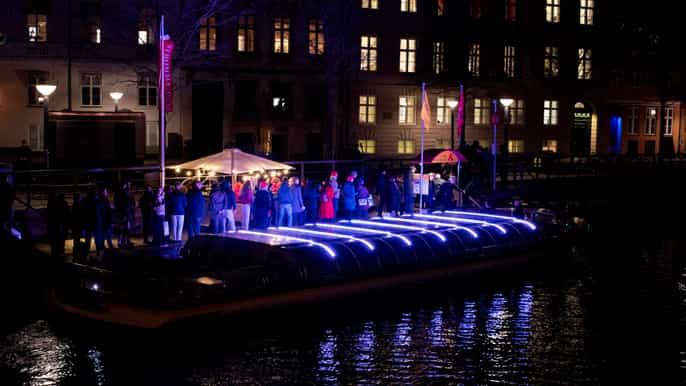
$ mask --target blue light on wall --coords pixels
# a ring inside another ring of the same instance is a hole
[[[613,116],[611,119],[610,128],[611,134],[610,132],[611,138],[611,152],[617,154],[621,153],[622,149],[622,116]]]

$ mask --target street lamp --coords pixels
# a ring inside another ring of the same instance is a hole
[[[123,97],[123,93],[121,92],[110,92],[109,94],[112,99],[114,100],[115,106],[115,112],[119,111],[118,110],[118,104],[119,100]]]
[[[454,100],[449,100],[448,99],[447,104],[451,110],[451,149],[454,150],[455,148],[455,118],[454,111],[458,104],[458,101]]]
[[[50,156],[48,149],[48,109],[49,97],[56,89],[57,85],[47,84],[36,84],[36,90],[42,95],[43,103],[43,137],[44,145],[46,156],[46,168],[50,168],[50,164],[49,160]]]
[[[500,102],[504,107],[504,114],[503,137],[504,135],[503,154],[502,179],[503,183],[507,183],[508,173],[508,166],[509,144],[509,126],[510,120],[509,107],[513,104],[514,100],[510,98],[501,98]]]

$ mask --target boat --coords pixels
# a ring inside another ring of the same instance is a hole
[[[311,224],[300,227],[285,227],[198,235],[181,246],[118,250],[93,263],[65,263],[59,267],[58,280],[47,291],[48,303],[53,310],[86,319],[133,327],[155,329],[177,322],[204,316],[224,316],[313,302],[446,278],[462,272],[482,271],[498,267],[509,267],[545,257],[547,251],[560,244],[560,228],[551,223],[538,223],[502,214],[466,211],[445,211],[424,214]]]

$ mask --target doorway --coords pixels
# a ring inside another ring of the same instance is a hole
[[[590,139],[591,137],[591,126],[592,110],[583,103],[578,101],[574,106],[573,118],[572,139],[570,150],[573,156],[585,156],[591,153]]]

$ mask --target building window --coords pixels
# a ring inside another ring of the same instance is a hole
[[[629,114],[627,123],[628,127],[627,129],[627,133],[631,135],[637,135],[638,133],[638,108],[636,107],[631,107],[629,110]]]
[[[374,124],[376,115],[376,96],[372,95],[359,95],[359,124]]]
[[[471,44],[468,57],[468,71],[472,77],[478,77],[480,70],[480,44]]]
[[[32,150],[44,149],[44,139],[43,141],[44,131],[36,124],[29,124],[29,131],[28,135],[29,139],[29,145]]]
[[[522,140],[517,139],[513,140],[508,140],[508,152],[511,153],[523,153],[524,151],[524,141]]]
[[[89,39],[90,43],[96,44],[100,44],[101,42],[101,29],[99,25],[99,24],[94,23],[89,25]]]
[[[656,141],[652,140],[647,140],[649,141],[645,141],[644,148],[644,154],[647,155],[654,155],[656,152]]]
[[[469,5],[469,14],[472,19],[480,19],[481,17],[481,1],[479,0],[470,0]]]
[[[544,115],[543,120],[544,125],[558,125],[558,101],[554,100],[544,100]]]
[[[444,68],[444,52],[445,42],[434,42],[433,49],[433,68],[435,74],[439,74],[443,72]]]
[[[157,106],[157,80],[155,76],[150,74],[140,74],[138,81],[138,104],[141,106]]]
[[[150,41],[151,34],[149,34],[149,31],[139,29],[138,32],[138,45],[144,45],[151,44],[151,39]]]
[[[361,38],[360,65],[360,70],[365,71],[377,71],[377,36],[370,36],[362,35]]]
[[[635,88],[640,88],[642,79],[641,74],[642,73],[638,71],[634,71],[633,73],[632,80],[632,87]]]
[[[437,99],[437,107],[436,122],[439,124],[444,124],[449,122],[450,116],[450,109],[447,103],[448,98],[440,96]]]
[[[673,109],[671,108],[666,108],[664,111],[665,126],[664,135],[667,136],[672,136],[673,132]]]
[[[138,34],[137,45],[148,45],[153,43],[153,39],[154,35],[152,26],[154,25],[155,21],[155,15],[152,9],[147,8],[142,10],[140,16],[138,24]]]
[[[515,0],[505,0],[505,21],[510,22],[514,22],[516,21],[517,1]]]
[[[374,9],[378,10],[379,9],[378,0],[362,0],[361,7],[365,9]]]
[[[216,25],[216,18],[213,16],[208,18],[204,18],[200,21],[199,38],[199,49],[203,51],[216,51],[216,40],[217,36]]]
[[[358,140],[358,148],[361,154],[374,154],[376,153],[375,144],[375,140],[364,139],[362,140]]]
[[[414,142],[411,140],[399,140],[398,143],[398,154],[414,154]]]
[[[286,17],[276,17],[273,24],[274,26],[274,45],[273,52],[276,53],[289,54],[290,24],[290,18]]]
[[[28,38],[30,42],[47,42],[47,15],[43,14],[27,14],[27,20]]]
[[[46,75],[39,73],[29,73],[28,96],[28,105],[38,105],[42,103],[42,99],[39,93],[36,88],[36,85],[44,83],[46,80]]]
[[[272,85],[272,116],[281,119],[287,119],[292,117],[293,109],[292,86],[288,83],[274,82]]]
[[[579,23],[582,25],[593,25],[594,21],[594,0],[580,0],[579,19]]]
[[[324,36],[323,23],[320,19],[309,19],[308,42],[308,53],[311,55],[324,55],[325,43]]]
[[[415,124],[415,96],[399,96],[399,124]]]
[[[553,23],[560,23],[560,0],[546,0],[546,22]]]
[[[511,105],[508,109],[510,117],[510,123],[517,125],[525,125],[525,104],[523,99],[515,99]]]
[[[97,73],[87,73],[81,75],[81,105],[86,106],[97,106],[101,105],[101,74]]]
[[[474,99],[474,110],[473,115],[474,125],[485,125],[489,123],[490,105],[488,99],[482,98],[484,99]]]
[[[399,72],[405,72],[414,73],[416,69],[416,39],[400,39],[400,55]]]
[[[443,16],[445,11],[444,6],[444,0],[437,0],[437,16]]]
[[[238,52],[255,52],[255,15],[241,15],[238,19],[237,42],[237,48]]]
[[[512,46],[505,46],[504,49],[504,69],[503,67],[504,75],[508,78],[515,78],[515,67],[516,61],[515,63],[516,53],[516,47]]]
[[[416,0],[400,0],[400,8],[401,12],[417,13],[417,7]]]
[[[578,79],[588,80],[591,79],[592,71],[592,62],[591,64],[592,57],[592,53],[591,49],[585,48],[579,48],[578,51],[578,76],[577,74]]]
[[[541,149],[541,151],[546,152],[551,152],[556,153],[557,151],[557,140],[544,140]]]
[[[645,134],[648,135],[654,135],[656,132],[656,124],[657,112],[656,108],[648,108],[646,114],[646,121]]]
[[[559,73],[559,64],[558,47],[554,46],[546,46],[544,56],[544,78],[554,78],[558,77]]]

